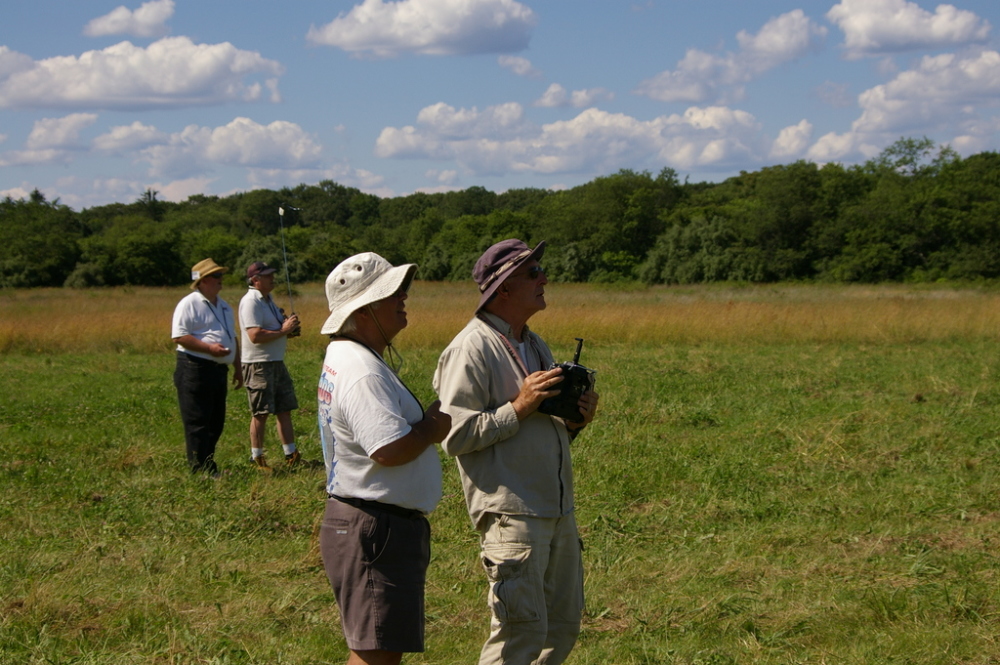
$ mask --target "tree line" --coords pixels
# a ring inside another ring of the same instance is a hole
[[[874,158],[856,167],[800,161],[742,173],[718,183],[683,183],[669,167],[656,174],[624,170],[560,192],[527,187],[497,194],[479,186],[452,192],[382,198],[328,181],[277,190],[256,190],[223,197],[196,195],[179,204],[161,200],[149,189],[137,201],[74,210],[35,191],[26,199],[0,201],[0,287],[152,285],[175,285],[187,282],[190,267],[207,256],[238,271],[256,259],[281,266],[283,237],[291,282],[321,281],[340,260],[362,251],[375,251],[394,263],[417,262],[421,280],[469,280],[475,259],[493,242],[509,237],[550,243],[544,262],[550,280],[582,282],[642,281],[651,284],[683,284],[718,281],[769,282],[795,280],[862,282],[989,279],[1000,276],[1000,152],[983,152],[966,158],[927,139],[902,138]]]

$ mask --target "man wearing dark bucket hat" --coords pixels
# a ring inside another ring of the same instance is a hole
[[[543,340],[526,326],[529,318],[546,307],[544,288],[548,281],[539,263],[546,245],[541,241],[533,250],[520,240],[510,239],[491,246],[477,261],[472,275],[481,293],[474,317],[441,354],[433,385],[440,396],[443,411],[452,417],[452,427],[442,446],[457,461],[470,518],[480,534],[481,559],[489,581],[488,600],[492,614],[490,634],[481,651],[479,664],[510,663],[560,664],[567,658],[578,636],[584,604],[581,545],[574,516],[570,441],[595,417],[599,397],[590,389],[578,401],[583,421],[577,424],[537,411],[544,398],[558,394],[562,369],[549,369],[554,358]]]
[[[228,364],[234,365],[233,385],[239,389],[243,381],[235,334],[236,330],[232,309],[220,296],[223,275],[228,269],[218,265],[209,257],[192,267],[192,293],[181,300],[176,307],[173,315],[171,336],[177,344],[177,358],[174,379],[185,434],[187,458],[193,472],[205,471],[212,475],[219,474],[213,454],[225,424]]]
[[[278,435],[282,445],[286,464],[292,466],[299,462],[300,454],[296,448],[291,412],[299,407],[295,394],[292,379],[284,363],[287,339],[297,333],[300,327],[297,314],[286,318],[271,297],[276,269],[261,261],[254,261],[247,269],[248,291],[240,301],[239,314],[241,333],[241,357],[244,379],[251,411],[250,436],[252,462],[257,469],[271,472],[263,448],[267,420],[270,414],[275,414]]]
[[[346,259],[332,271],[325,282],[330,314],[320,332],[331,336],[318,385],[318,413],[324,458],[327,468],[327,500],[320,532],[320,548],[326,572],[335,593],[345,639],[351,652],[348,665],[396,665],[404,652],[424,651],[424,592],[426,571],[430,557],[430,526],[425,516],[436,507],[442,492],[441,466],[435,447],[447,434],[451,421],[436,401],[426,411],[396,374],[400,362],[391,341],[408,324],[405,303],[416,265],[410,264],[394,267],[375,253],[364,253]],[[395,368],[389,365],[383,355],[394,361]]]

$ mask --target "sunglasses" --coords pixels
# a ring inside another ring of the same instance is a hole
[[[528,279],[533,280],[537,279],[540,275],[545,274],[545,270],[540,266],[531,266],[523,275],[527,277]]]

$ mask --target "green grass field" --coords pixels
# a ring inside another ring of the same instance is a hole
[[[574,336],[587,337],[582,363],[599,370],[599,418],[574,445],[578,518],[585,544],[587,611],[573,664],[878,663],[998,663],[1000,627],[1000,391],[997,387],[998,295],[991,290],[817,287],[623,289],[556,285],[549,289],[550,308],[533,323],[562,359],[572,354]],[[322,469],[306,469],[261,477],[248,466],[246,396],[232,392],[218,460],[229,473],[219,480],[190,477],[171,377],[170,312],[183,289],[84,291],[46,290],[0,294],[0,524],[0,664],[327,664],[346,660],[337,611],[319,559],[316,535],[324,499]],[[445,498],[431,518],[434,548],[428,587],[428,649],[404,663],[474,663],[488,626],[484,580],[453,462],[445,457]],[[399,336],[404,378],[425,403],[433,399],[430,380],[438,352],[469,315],[454,303],[473,298],[456,285],[418,284],[410,300],[411,327]],[[305,458],[320,460],[313,393],[325,341],[308,332],[292,344],[289,362],[303,408],[294,417]],[[322,285],[310,285],[296,302],[308,325],[318,329],[323,315]],[[241,292],[232,285],[222,295],[235,304]]]

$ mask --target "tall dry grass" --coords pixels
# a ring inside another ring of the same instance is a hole
[[[875,286],[788,285],[741,287],[704,286],[686,287],[610,287],[575,284],[551,284],[546,288],[550,308],[534,317],[531,324],[552,343],[572,345],[574,337],[585,337],[589,343],[615,344],[698,343],[767,343],[775,341],[881,343],[993,338],[1000,329],[1000,294],[986,289],[929,288],[899,285]],[[8,290],[0,293],[0,352],[40,353],[169,351],[173,346],[169,337],[172,312],[178,300],[189,292],[184,288],[121,288],[80,290],[60,289]],[[415,283],[408,301],[410,325],[397,341],[401,348],[442,348],[469,319],[477,296],[471,283]],[[294,301],[306,330],[296,345],[300,349],[323,349],[327,340],[317,333],[328,312],[322,284],[299,285]],[[229,283],[221,294],[235,308],[245,289]],[[274,296],[287,307],[287,293],[279,289]]]

